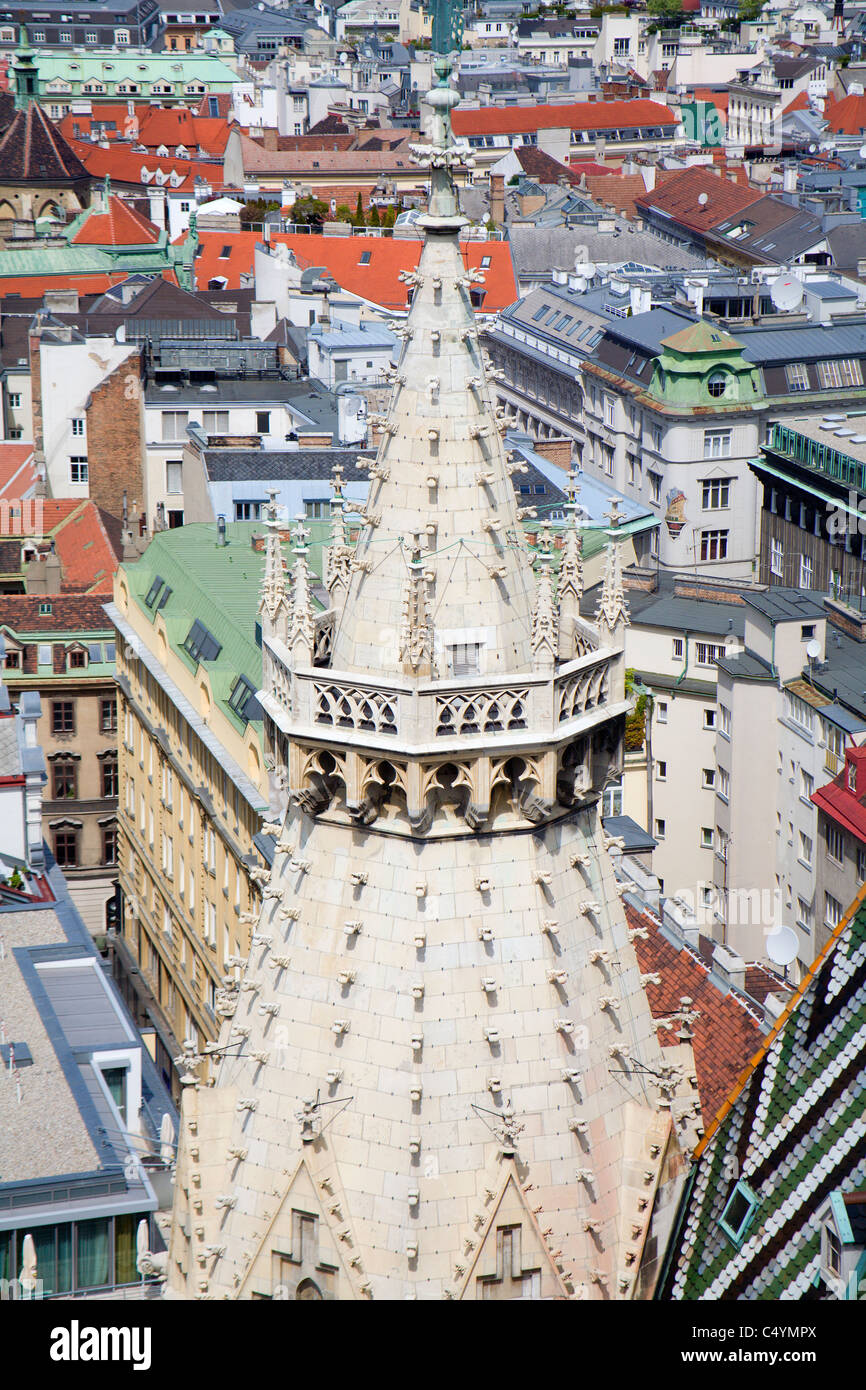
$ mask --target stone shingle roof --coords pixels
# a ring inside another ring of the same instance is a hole
[[[663,1296],[677,1300],[800,1299],[811,1289],[820,1261],[819,1207],[831,1193],[861,1190],[866,1182],[866,1026],[866,892],[864,888],[813,966],[767,1041],[745,1069],[697,1150],[697,1167],[674,1247]],[[719,1223],[740,1179],[758,1200],[750,1223],[737,1244]]]

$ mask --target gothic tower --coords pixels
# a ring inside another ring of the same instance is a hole
[[[314,615],[303,524],[297,528],[289,597],[273,525],[262,605],[265,687],[259,696],[288,799],[248,956],[227,979],[217,1007],[223,1018],[213,1086],[198,1081],[201,1058],[188,1058],[168,1272],[168,1295],[194,1298],[630,1298],[641,1292],[640,1274],[654,1202],[665,1206],[682,1164],[671,1108],[672,1068],[663,1064],[599,817],[599,793],[620,762],[626,703],[622,654],[626,614],[613,509],[604,589],[597,626],[580,618],[580,544],[576,531],[567,538],[557,592],[547,528],[540,529],[533,572],[474,318],[451,168],[459,157],[450,139],[448,62],[439,60],[431,143],[415,152],[431,168],[431,191],[413,297],[358,546],[348,547],[339,487],[325,574],[332,607]]]

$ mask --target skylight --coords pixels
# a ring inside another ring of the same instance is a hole
[[[183,645],[184,650],[194,661],[201,662],[216,660],[222,650],[222,646],[199,619],[195,619]]]

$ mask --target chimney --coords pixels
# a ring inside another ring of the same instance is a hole
[[[632,316],[649,311],[651,307],[651,290],[649,285],[631,282],[629,286],[631,312]]]
[[[263,149],[270,152],[276,152],[278,149],[278,142],[279,134],[276,127],[264,127],[262,132],[263,138]]]
[[[490,173],[489,181],[490,215],[494,225],[501,226],[505,220],[505,196],[504,192],[505,178],[503,174],[496,174]]]
[[[745,993],[745,979],[746,965],[744,960],[734,952],[720,944],[715,947],[712,959],[712,970],[724,983]]]
[[[797,189],[798,175],[798,168],[796,163],[785,163],[783,170],[783,192],[791,194],[796,193]]]
[[[149,205],[149,219],[159,229],[166,230],[166,193],[164,188],[148,188],[147,193]]]

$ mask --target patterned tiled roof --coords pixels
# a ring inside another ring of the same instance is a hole
[[[697,1166],[661,1296],[681,1300],[801,1299],[810,1289],[821,1260],[817,1210],[831,1193],[857,1191],[866,1183],[866,893],[864,888],[816,961],[785,1013],[744,1073],[697,1150]],[[757,1207],[738,1247],[719,1223],[739,1178],[758,1199]]]
[[[0,139],[0,178],[5,184],[16,181],[63,186],[87,181],[89,176],[87,170],[75,152],[36,102],[28,102],[26,109],[18,111]]]
[[[723,994],[711,977],[707,964],[687,946],[677,947],[662,935],[658,920],[647,912],[640,913],[626,901],[626,915],[630,929],[643,928],[648,934],[646,940],[638,936],[634,942],[641,973],[660,976],[660,983],[649,982],[646,988],[648,1001],[655,1020],[668,1019],[679,1009],[683,997],[689,997],[700,1016],[692,1026],[694,1035],[692,1042],[702,1112],[707,1120],[715,1115],[747,1062],[759,1045],[762,1037],[758,1012],[750,1009],[746,1001],[734,993]],[[663,1045],[677,1046],[676,1030],[659,1029],[659,1039]]]

